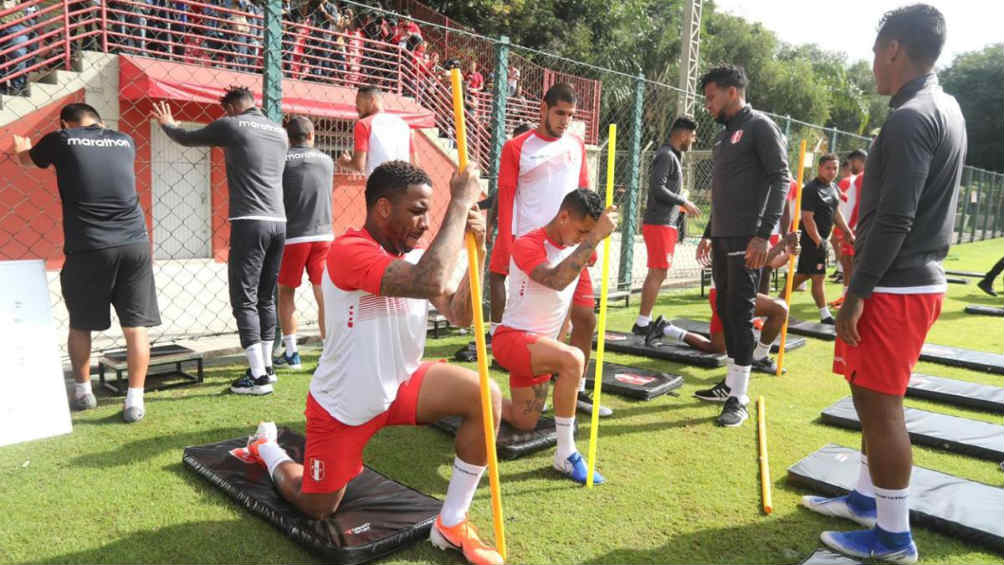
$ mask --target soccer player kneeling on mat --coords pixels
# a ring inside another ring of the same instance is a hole
[[[549,223],[513,241],[509,267],[510,285],[502,322],[494,334],[492,345],[495,358],[510,374],[511,399],[503,400],[502,418],[519,430],[534,430],[543,410],[552,374],[556,374],[554,401],[557,444],[553,467],[578,483],[585,483],[587,476],[586,464],[576,448],[573,435],[579,382],[583,374],[585,359],[580,349],[556,340],[571,303],[593,306],[593,297],[578,291],[580,278],[589,276],[586,266],[599,242],[612,233],[616,220],[612,207],[604,211],[602,197],[597,193],[580,187],[565,196],[556,215]],[[603,478],[598,472],[594,474],[594,483],[603,483]]]
[[[473,314],[467,277],[451,288],[451,279],[462,253],[465,228],[473,233],[484,254],[484,219],[475,205],[480,193],[479,172],[472,166],[450,180],[450,198],[440,229],[426,250],[415,247],[429,227],[429,215],[434,203],[430,179],[424,171],[404,161],[389,161],[376,168],[368,178],[365,191],[367,214],[363,230],[349,230],[332,242],[322,283],[327,333],[319,365],[312,378],[307,399],[304,465],[295,463],[277,443],[276,424],[264,421],[248,441],[248,452],[264,464],[282,496],[311,518],[326,519],[337,510],[349,482],[363,471],[362,454],[369,439],[384,426],[429,424],[449,415],[464,418],[455,438],[456,457],[442,510],[430,532],[433,545],[460,550],[471,564],[503,563],[498,551],[482,542],[466,515],[487,462],[485,446],[478,374],[467,369],[441,362],[422,362],[429,303],[458,327],[471,325]],[[492,382],[493,423],[497,431],[501,395]]]

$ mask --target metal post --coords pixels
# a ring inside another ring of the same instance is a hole
[[[107,2],[101,2],[101,21],[102,43],[102,51],[107,54],[108,51],[108,33]]]
[[[63,10],[64,47],[64,62],[65,70],[71,70],[72,65],[71,58],[72,45],[71,42],[71,34],[69,14],[69,0],[62,0]]]
[[[977,201],[973,213],[970,232],[970,242],[975,242],[976,226],[979,216],[981,201],[981,196],[982,188],[979,181],[975,179],[979,176],[975,174],[975,170],[973,170],[971,174],[971,182],[976,184],[977,196]]]
[[[503,35],[496,44],[495,73],[492,112],[490,159],[489,180],[489,194],[495,194],[497,190],[498,178],[498,171],[501,153],[506,139],[506,113],[508,93],[508,78],[509,38]]]
[[[263,82],[263,111],[268,118],[277,122],[281,121],[282,115],[282,19],[282,0],[267,0],[264,7],[264,43],[263,47],[264,57]]]
[[[684,10],[681,33],[681,49],[679,87],[683,92],[677,99],[677,115],[694,116],[694,111],[699,65],[700,32],[703,0],[684,0]]]
[[[986,200],[986,204],[984,212],[981,237],[981,240],[989,239],[987,232],[990,214],[992,213],[993,207],[992,197],[993,193],[992,187],[990,183],[990,175],[989,171],[983,170],[981,175],[984,180],[983,184],[985,187],[986,191],[983,196]]]
[[[956,243],[959,244],[963,242],[963,233],[965,229],[965,224],[969,203],[970,193],[970,185],[972,181],[971,171],[969,167],[964,167],[959,191],[960,191],[957,206],[961,214],[956,227],[957,235]]]
[[[791,116],[786,114],[785,119],[785,127],[784,134],[787,139],[790,134],[791,124]]]
[[[630,290],[632,278],[634,236],[636,232],[636,211],[639,188],[641,141],[642,137],[643,109],[645,86],[644,76],[640,72],[635,81],[635,92],[632,119],[628,190],[619,215],[622,221],[621,240],[621,253],[619,266],[618,287],[623,290]],[[616,151],[615,147],[608,147],[608,151]]]
[[[829,152],[834,153],[837,151],[837,129],[834,127],[831,131],[831,136],[830,143]]]

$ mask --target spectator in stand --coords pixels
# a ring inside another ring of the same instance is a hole
[[[247,9],[249,26],[251,31],[249,38],[250,42],[249,55],[251,59],[251,64],[256,68],[263,67],[262,50],[264,31],[263,21],[264,13],[264,7],[252,1],[246,3]]]
[[[169,41],[174,55],[183,58],[185,53],[186,36],[189,31],[188,22],[189,24],[189,4],[185,2],[165,2],[165,16],[171,21],[167,26],[171,32],[169,35]]]
[[[472,60],[469,64],[468,71],[464,77],[465,81],[466,93],[465,99],[468,109],[472,114],[476,114],[479,108],[479,97],[484,88],[485,84],[484,77],[478,70],[477,62]]]
[[[402,48],[414,48],[411,46],[417,46],[423,38],[421,30],[415,22],[409,19],[402,18],[398,22],[393,36],[390,42]],[[412,39],[414,36],[418,41]]]
[[[351,23],[351,10],[347,9],[338,14],[335,25],[332,46],[332,67],[334,71],[334,76],[343,79],[348,71],[348,46],[351,35],[350,31]]]
[[[333,54],[331,32],[337,21],[338,11],[334,3],[328,0],[312,0],[310,4],[308,21],[312,28],[310,32],[312,46],[307,48],[308,59],[310,66],[310,74],[321,78],[330,77],[331,73]]]
[[[250,41],[250,27],[246,12],[248,0],[226,0],[226,7],[231,10],[227,15],[231,41],[228,45],[233,54],[230,58],[233,70],[250,72],[248,57]]]
[[[28,43],[35,33],[27,31],[32,24],[33,19],[25,19],[6,28],[2,33],[12,36],[5,42],[0,44],[0,52],[16,46],[21,46],[6,55],[0,57],[0,76],[9,76],[24,70],[28,67],[29,63],[28,59],[12,63],[14,62],[28,54]],[[22,74],[14,78],[0,83],[0,93],[17,95],[26,94],[27,74]],[[34,14],[27,7],[22,14],[13,16],[17,19]],[[9,67],[4,66],[11,63]]]
[[[508,96],[513,98],[517,97],[521,97],[521,93],[519,83],[521,76],[521,70],[514,64],[510,64],[507,75]]]
[[[349,72],[348,76],[350,85],[357,85],[362,83],[362,77],[361,73],[362,63],[362,46],[364,38],[363,26],[355,25],[355,21],[350,10],[349,17],[352,24],[347,34],[348,36],[348,55],[347,59]]]

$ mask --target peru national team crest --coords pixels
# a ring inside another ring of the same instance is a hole
[[[655,380],[655,378],[631,373],[616,373],[614,379],[622,383],[640,386],[644,386],[649,384]]]
[[[324,462],[321,460],[316,458],[312,458],[309,466],[309,470],[312,479],[316,482],[320,482],[324,480],[326,474]]]
[[[731,144],[737,144],[741,139],[743,134],[743,130],[741,129],[736,131],[735,131],[731,137]]]

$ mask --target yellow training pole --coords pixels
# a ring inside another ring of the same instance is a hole
[[[609,278],[610,236],[603,241],[602,276],[598,326],[597,351],[595,361],[596,370],[594,380],[593,405],[590,429],[590,441],[588,453],[587,488],[592,488],[596,460],[598,437],[598,424],[601,395],[605,344],[605,333]],[[605,206],[610,207],[613,202],[613,186],[616,150],[616,124],[610,124],[609,128],[607,149],[608,153]]]
[[[772,500],[769,467],[767,447],[766,410],[764,397],[760,395],[757,402],[759,439],[759,458],[763,509],[766,514],[772,513]]]
[[[484,324],[481,297],[480,264],[478,248],[474,235],[469,233],[466,236],[471,301],[472,301],[483,419],[484,424],[483,428],[489,473],[495,538],[497,549],[503,560],[507,559],[507,555],[498,468],[495,429],[494,431]],[[458,170],[463,171],[467,166],[468,162],[463,99],[460,70],[455,68],[451,72],[451,78],[458,157]]]
[[[801,201],[806,149],[806,141],[803,139],[800,145],[796,192],[795,209],[793,213],[792,230],[796,232],[799,228],[800,216],[800,207]],[[785,350],[786,338],[790,314],[786,316],[782,328],[780,346],[778,354],[776,377],[782,375]],[[789,259],[784,298],[787,306],[790,310],[791,295],[795,270],[795,264],[796,258],[793,254]]]

